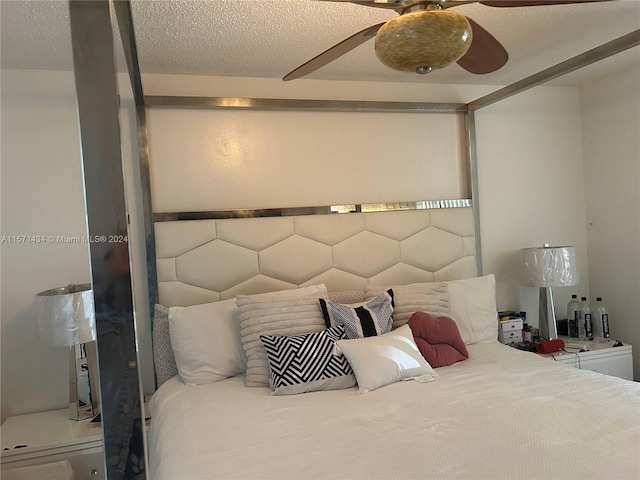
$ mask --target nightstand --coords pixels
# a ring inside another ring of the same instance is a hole
[[[627,344],[619,347],[613,347],[614,341],[610,340],[602,343],[590,341],[579,341],[575,338],[563,337],[559,337],[568,345],[577,344],[586,345],[589,350],[584,352],[578,352],[577,349],[566,347],[567,352],[556,352],[552,354],[538,354],[540,355],[577,368],[594,371],[608,375],[614,376],[629,380],[633,380],[632,346]]]
[[[91,424],[89,420],[77,421],[68,419],[68,409],[8,417],[0,428],[2,449],[0,460],[2,470],[50,463],[68,459],[73,469],[75,479],[105,480],[105,472],[102,435],[99,424]]]

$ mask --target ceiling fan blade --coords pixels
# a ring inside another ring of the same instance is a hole
[[[612,0],[536,0],[504,1],[496,0],[498,1],[480,1],[481,4],[493,7],[524,7],[533,6],[550,5],[571,4],[586,3],[599,2],[614,1]]]
[[[458,65],[470,72],[476,74],[485,74],[493,72],[505,65],[508,59],[508,54],[504,47],[487,31],[473,20],[467,17],[467,19],[471,25],[473,34],[473,38],[470,47],[463,57],[457,60]]]
[[[371,26],[360,31],[326,50],[289,73],[282,79],[285,81],[296,79],[311,73],[352,50],[358,46],[375,37],[376,33],[386,22],[381,23]]]

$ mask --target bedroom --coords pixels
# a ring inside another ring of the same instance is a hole
[[[478,129],[479,189],[483,270],[496,275],[498,309],[525,310],[536,319],[537,305],[535,290],[517,286],[517,253],[520,248],[548,243],[576,245],[583,275],[579,293],[604,296],[611,309],[613,336],[636,347],[640,342],[640,327],[634,316],[638,309],[638,234],[638,93],[637,56],[627,69],[578,87],[538,87],[477,112]],[[84,229],[83,200],[72,76],[64,72],[5,69],[6,56],[3,51],[2,94],[2,235],[77,234]],[[32,295],[53,286],[89,281],[89,261],[85,245],[2,245],[2,417],[59,408],[67,402],[65,353],[37,345]],[[336,98],[332,82],[319,80],[284,84],[277,80],[182,77],[144,76],[145,93],[149,95],[201,95],[292,98]],[[340,97],[369,100],[470,101],[494,89],[483,86],[430,84],[428,91],[421,83],[407,83],[401,91],[385,83],[366,84],[370,89],[364,93],[360,82],[343,82]],[[564,310],[571,288],[556,291],[558,311]],[[610,38],[637,28],[638,20],[627,14],[628,25]],[[153,371],[142,370],[145,393],[153,382]],[[634,354],[634,373],[640,373],[637,348]],[[150,356],[150,342],[139,347]],[[624,125],[608,132],[603,125]],[[602,154],[614,148],[618,155]],[[296,204],[295,190],[289,197]]]

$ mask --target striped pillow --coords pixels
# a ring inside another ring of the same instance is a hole
[[[327,327],[343,326],[346,334],[346,339],[351,339],[382,335],[390,331],[393,323],[394,297],[393,290],[389,289],[369,301],[353,304],[340,304],[322,298],[318,299]]]
[[[357,384],[351,367],[343,354],[333,354],[336,341],[345,338],[345,331],[340,325],[319,332],[294,336],[283,336],[261,335],[260,339],[266,351],[269,363],[271,375],[270,385],[275,395],[288,395],[323,390],[332,390],[348,388]]]

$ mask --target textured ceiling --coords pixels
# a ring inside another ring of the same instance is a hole
[[[172,1],[131,0],[142,73],[151,73],[279,78],[322,51],[365,27],[395,17],[394,11],[343,3],[313,0],[242,0]],[[456,11],[472,18],[495,36],[506,48],[510,56],[507,65],[497,72],[486,75],[473,75],[454,65],[424,76],[393,71],[377,62],[372,40],[305,78],[315,79],[468,84],[507,85],[629,32],[640,29],[640,0],[618,0],[601,3],[511,8],[495,8],[474,4],[456,7]],[[0,4],[1,28],[1,64],[5,68],[71,69],[68,4],[61,1],[24,1],[2,0]],[[557,85],[579,84],[633,65],[640,66],[640,46],[552,82]]]

